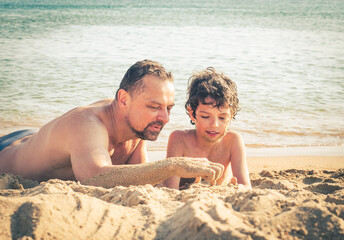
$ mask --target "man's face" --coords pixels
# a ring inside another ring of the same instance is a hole
[[[222,138],[226,133],[231,120],[230,109],[229,107],[219,107],[221,108],[214,107],[215,102],[212,98],[208,97],[205,100],[206,103],[210,103],[205,105],[200,102],[196,110],[196,118],[193,117],[192,112],[189,112],[191,119],[195,122],[197,135],[208,142],[216,142],[222,139]]]
[[[170,111],[174,105],[174,88],[173,83],[167,80],[161,80],[153,75],[147,75],[142,79],[144,86],[143,91],[136,94],[131,99],[129,112],[126,117],[128,126],[135,135],[137,137],[144,140],[150,140],[155,141],[163,127],[169,120]]]

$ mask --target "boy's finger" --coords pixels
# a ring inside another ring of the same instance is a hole
[[[196,177],[195,182],[196,183],[200,183],[202,178],[200,177]]]
[[[236,177],[232,177],[230,182],[232,183],[230,184],[236,185],[237,183],[237,178]]]

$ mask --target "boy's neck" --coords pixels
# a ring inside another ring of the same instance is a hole
[[[209,154],[210,153],[217,147],[221,144],[223,137],[220,138],[215,141],[210,141],[206,139],[205,139],[201,136],[197,135],[197,131],[195,131],[195,139],[196,147],[203,150],[204,152]]]

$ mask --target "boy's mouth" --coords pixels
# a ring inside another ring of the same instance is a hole
[[[220,133],[217,132],[215,131],[206,131],[207,134],[211,136],[215,136]]]

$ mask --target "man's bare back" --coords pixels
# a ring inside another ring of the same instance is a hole
[[[147,60],[134,64],[125,75],[116,94],[116,98],[102,100],[90,105],[76,108],[44,125],[36,134],[18,141],[0,151],[0,172],[10,172],[28,178],[41,181],[53,178],[76,180],[86,184],[108,187],[123,185],[156,184],[176,174],[182,177],[195,177],[199,176],[212,181],[217,179],[221,176],[223,169],[221,165],[210,162],[190,159],[179,160],[167,159],[151,163],[146,163],[147,157],[146,140],[156,140],[162,128],[169,120],[170,111],[174,104],[174,95],[173,78],[156,62]]]
[[[53,120],[44,126],[35,134],[25,137],[14,142],[9,146],[0,152],[0,169],[4,172],[10,172],[19,175],[23,177],[41,181],[53,178],[57,178],[67,180],[75,180],[76,178],[73,172],[71,160],[71,146],[73,146],[76,137],[80,132],[80,128],[93,128],[93,132],[99,129],[105,128],[103,116],[106,112],[113,99],[105,99],[88,106],[75,108],[60,117]],[[112,164],[127,164],[129,154],[118,154],[121,153],[130,153],[134,150],[140,140],[138,138],[135,142],[130,140],[131,144],[120,144],[116,149],[116,154],[113,146],[109,146],[109,155],[114,156]]]

